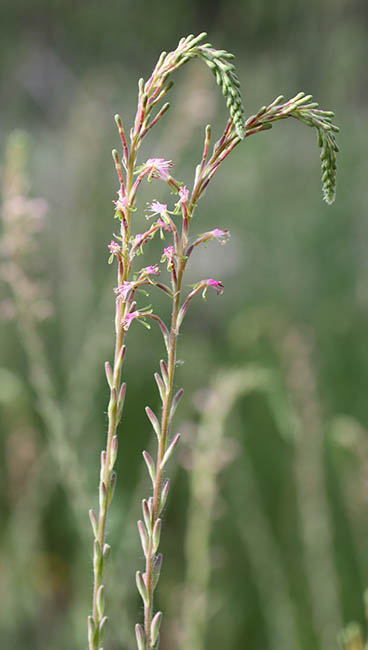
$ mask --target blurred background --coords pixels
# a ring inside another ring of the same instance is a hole
[[[174,49],[181,36],[206,30],[210,42],[235,54],[247,116],[282,93],[287,99],[302,90],[313,95],[323,108],[334,110],[341,129],[337,200],[330,208],[321,200],[319,151],[313,130],[287,120],[239,145],[218,173],[198,209],[193,233],[228,227],[233,235],[226,247],[213,243],[193,256],[187,284],[208,276],[224,281],[225,293],[191,305],[180,342],[177,382],[186,392],[174,424],[183,433],[181,446],[169,468],[172,484],[162,539],[164,564],[156,606],[164,611],[161,650],[241,650],[329,650],[337,646],[337,634],[350,621],[364,622],[363,592],[368,583],[368,432],[368,329],[367,184],[368,170],[366,117],[368,94],[366,69],[368,10],[365,0],[291,0],[133,1],[2,0],[0,52],[1,264],[0,335],[0,637],[3,650],[85,648],[92,579],[92,537],[87,508],[97,507],[99,455],[105,441],[107,393],[102,363],[112,356],[115,269],[107,264],[107,245],[115,228],[112,205],[118,187],[110,151],[120,145],[112,116],[119,111],[128,127],[135,113],[138,77],[147,78],[161,51]],[[129,331],[129,350],[125,367],[128,395],[120,434],[117,489],[111,510],[108,534],[112,552],[106,587],[109,622],[104,646],[110,650],[134,649],[133,625],[143,616],[133,574],[144,565],[136,528],[141,501],[150,488],[140,453],[154,444],[143,406],[159,407],[153,375],[163,351],[159,333],[136,326]],[[206,66],[193,61],[175,74],[171,109],[142,148],[141,160],[155,156],[176,161],[175,177],[190,186],[201,151],[204,125],[210,122],[218,137],[227,118],[225,103]],[[171,204],[164,184],[146,186],[136,216],[136,232],[143,231],[145,202],[154,198]],[[160,241],[147,248],[147,264],[157,259]],[[167,304],[152,293],[149,300],[167,316]]]

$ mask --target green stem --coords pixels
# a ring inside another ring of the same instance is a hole
[[[153,489],[152,522],[146,559],[146,564],[145,571],[146,575],[147,597],[144,609],[144,623],[146,650],[152,650],[153,646],[151,639],[151,627],[153,615],[153,597],[154,587],[153,564],[155,557],[153,550],[153,546],[154,542],[152,532],[156,523],[160,516],[161,512],[162,477],[163,473],[162,465],[162,461],[168,445],[168,438],[170,423],[170,413],[173,395],[175,372],[177,341],[178,334],[177,321],[180,305],[182,280],[186,264],[186,259],[180,255],[177,270],[177,278],[176,287],[173,286],[173,301],[169,341],[168,360],[167,367],[168,375],[161,419],[161,433],[158,445],[156,465],[156,471]],[[182,237],[180,250],[183,252],[184,248]]]
[[[113,439],[116,434],[121,415],[120,409],[118,409],[118,397],[121,386],[121,371],[124,354],[123,349],[125,333],[122,323],[126,308],[126,304],[119,298],[116,300],[115,321],[115,328],[116,332],[112,384],[110,388],[110,396],[108,408],[108,426],[106,448],[101,460],[101,469],[99,489],[100,503],[97,527],[94,548],[94,575],[92,619],[89,624],[93,626],[93,631],[90,635],[89,642],[89,650],[98,650],[102,642],[102,631],[100,627],[104,616],[102,595],[105,563],[109,549],[106,543],[106,529],[108,510],[112,499],[114,478]],[[122,261],[118,265],[118,285],[122,285],[129,278],[130,272],[128,245],[130,234],[130,215],[133,206],[129,207],[129,196],[132,188],[134,167],[136,156],[136,150],[132,146],[126,178],[126,191],[128,199],[125,217],[127,228],[121,227],[121,234],[123,241],[123,248]]]

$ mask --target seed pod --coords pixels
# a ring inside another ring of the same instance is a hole
[[[92,508],[89,511],[89,515],[92,528],[94,536],[97,537],[98,533],[98,523],[96,515]]]
[[[151,512],[148,506],[148,503],[146,499],[142,499],[142,510],[145,524],[148,531],[151,531],[152,526],[151,519]]]
[[[160,465],[160,469],[163,469],[172,454],[180,439],[180,433],[179,433],[175,435],[167,449],[164,455]]]
[[[137,570],[136,575],[136,582],[137,588],[140,594],[145,605],[147,605],[148,599],[148,595],[146,586],[141,572]]]
[[[161,436],[161,428],[157,417],[150,407],[147,406],[145,409],[147,415],[158,438],[159,440]]]
[[[154,525],[153,531],[152,533],[153,549],[153,553],[157,553],[156,552],[159,546],[160,540],[161,529],[162,521],[161,519],[157,519]]]
[[[109,387],[111,388],[113,384],[113,374],[111,366],[109,362],[105,362],[105,369],[106,377]]]
[[[106,616],[104,616],[101,621],[99,627],[100,640],[102,640],[105,627],[108,620],[108,617]]]
[[[100,510],[104,511],[106,506],[107,500],[107,493],[105,484],[102,480],[100,483],[99,490],[99,500]]]
[[[110,504],[114,494],[116,485],[117,475],[115,471],[112,471],[110,480],[108,498],[108,504]]]
[[[145,557],[147,557],[148,550],[149,546],[149,540],[146,528],[141,520],[137,521],[137,525],[140,537],[142,547]]]
[[[160,360],[160,365],[162,377],[165,384],[167,387],[168,377],[168,371],[167,366],[164,360]]]
[[[170,483],[169,479],[166,479],[163,486],[161,494],[160,503],[160,508],[159,513],[161,513],[166,503],[170,485]]]
[[[177,391],[172,401],[172,405],[171,406],[169,420],[171,421],[174,416],[175,413],[179,403],[184,393],[184,391],[182,388]]]
[[[136,638],[138,649],[139,650],[145,650],[145,637],[142,625],[138,624],[136,624],[135,629]]]
[[[163,557],[162,553],[159,553],[154,559],[153,563],[152,580],[153,589],[155,589],[157,585],[160,575],[162,564]]]
[[[161,401],[163,402],[165,397],[165,387],[162,379],[159,373],[157,372],[153,374],[160,394]]]
[[[156,643],[158,639],[159,632],[162,619],[162,612],[158,611],[155,615],[152,620],[151,627],[151,641],[153,647]]]
[[[127,383],[123,382],[120,388],[118,397],[117,402],[117,417],[118,421],[120,421],[125,401],[126,388],[126,384]]]
[[[101,545],[97,539],[95,539],[94,542],[94,551],[93,558],[94,568],[94,572],[98,575],[99,575],[102,568],[102,564],[103,558],[101,549]]]
[[[105,605],[104,585],[100,585],[97,592],[97,608],[100,619],[104,618],[103,617]]]
[[[114,435],[112,439],[111,452],[109,467],[110,471],[114,466],[116,461],[118,450],[118,439],[117,435]]]
[[[152,483],[156,482],[155,481],[156,470],[154,462],[152,458],[148,452],[144,450],[142,454],[146,463],[148,470]]]
[[[94,648],[97,640],[98,629],[96,627],[94,620],[92,616],[88,616],[88,641],[90,649]]]
[[[110,555],[111,547],[109,544],[105,543],[103,549],[103,557],[104,561],[107,561]]]

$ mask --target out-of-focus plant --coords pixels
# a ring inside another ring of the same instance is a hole
[[[181,630],[180,647],[202,650],[206,647],[205,640],[206,631],[212,617],[212,604],[210,594],[211,556],[211,534],[220,501],[219,484],[221,471],[238,453],[242,453],[242,481],[244,489],[237,488],[237,506],[240,512],[244,511],[247,503],[252,506],[247,509],[246,521],[239,517],[240,533],[254,573],[261,602],[265,602],[265,628],[270,648],[296,648],[300,646],[294,612],[280,555],[280,548],[273,540],[273,535],[259,495],[252,465],[236,445],[237,441],[226,435],[226,421],[236,401],[254,392],[259,392],[265,396],[279,425],[278,409],[288,412],[290,408],[275,371],[271,369],[258,366],[249,367],[222,370],[207,389],[197,396],[195,400],[200,417],[197,431],[187,448],[189,479],[189,501],[185,541],[186,570],[183,588],[183,599],[180,626]],[[289,439],[289,426],[283,433]]]
[[[36,407],[42,418],[49,434],[47,448],[49,460],[55,464],[60,482],[64,485],[75,513],[76,522],[80,524],[80,533],[84,531],[80,516],[86,503],[86,494],[83,477],[83,467],[79,464],[70,438],[66,430],[62,407],[40,329],[40,324],[52,315],[53,307],[50,297],[50,289],[40,278],[41,272],[37,238],[43,230],[48,207],[44,198],[29,198],[29,179],[27,169],[27,159],[28,139],[27,134],[21,131],[15,131],[9,136],[2,177],[2,203],[1,212],[2,228],[0,244],[1,277],[8,287],[8,294],[0,305],[3,317],[14,320],[22,342],[28,363],[31,385],[36,397]]]
[[[359,623],[351,622],[340,632],[339,637],[339,643],[342,650],[366,650],[367,647],[366,634],[364,636],[362,627]],[[364,595],[365,614],[366,624],[367,626],[368,618],[368,591],[366,591]]]
[[[106,540],[107,518],[116,482],[115,464],[118,450],[117,429],[123,413],[126,385],[122,378],[122,369],[126,351],[126,337],[134,320],[148,327],[150,320],[156,321],[161,331],[167,358],[160,361],[160,372],[154,373],[162,405],[161,415],[157,416],[149,406],[145,409],[157,439],[157,454],[155,459],[145,450],[143,454],[152,484],[152,495],[142,501],[143,518],[137,523],[145,561],[145,570],[136,574],[137,586],[144,604],[144,622],[135,626],[138,650],[151,650],[158,647],[162,613],[154,608],[154,594],[160,575],[162,555],[159,551],[162,516],[169,489],[169,480],[164,478],[167,463],[179,441],[180,435],[170,436],[173,417],[183,393],[183,389],[175,390],[175,376],[177,343],[182,323],[191,301],[200,292],[205,299],[209,288],[220,294],[224,291],[221,281],[210,278],[200,280],[187,291],[184,284],[185,272],[192,253],[199,246],[215,239],[223,245],[229,238],[229,230],[216,228],[190,239],[190,227],[198,203],[221,164],[236,146],[250,135],[270,129],[274,122],[291,117],[316,129],[321,150],[323,195],[327,203],[332,203],[335,196],[337,146],[333,135],[338,129],[332,122],[333,112],[320,110],[310,95],[302,93],[285,102],[281,95],[246,120],[239,89],[240,85],[232,61],[233,55],[202,42],[206,34],[181,39],[176,49],[168,54],[163,51],[148,81],[140,79],[137,112],[128,136],[119,115],[116,119],[122,145],[122,159],[115,149],[113,155],[120,186],[115,204],[115,217],[119,224],[119,232],[109,244],[110,261],[117,264],[116,308],[115,313],[115,348],[113,364],[106,362],[105,367],[110,393],[106,447],[101,454],[98,513],[89,510],[94,537],[93,569],[94,577],[92,613],[88,620],[89,650],[101,650],[107,617],[105,611],[104,576],[110,547]],[[230,115],[223,134],[210,151],[211,127],[206,126],[202,158],[196,169],[192,189],[172,177],[173,162],[163,158],[153,157],[138,165],[138,151],[145,137],[167,112],[170,105],[166,102],[154,113],[173,84],[169,75],[194,57],[203,60],[213,72],[226,100]],[[147,206],[146,219],[156,218],[144,233],[136,233],[137,194],[144,179],[163,181],[178,198],[170,210],[166,204],[153,199]],[[171,321],[168,326],[150,305],[140,306],[136,302],[139,293],[146,295],[149,287],[155,287],[165,294],[171,302]],[[157,263],[144,266],[136,262],[147,244],[157,233],[170,239]],[[165,264],[169,275],[168,283],[160,281],[161,264]]]

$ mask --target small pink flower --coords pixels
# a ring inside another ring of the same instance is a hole
[[[147,220],[148,219],[157,214],[161,215],[162,216],[167,210],[167,205],[159,202],[155,200],[151,204],[147,204],[148,208],[147,209],[152,212],[151,213],[150,215],[146,215]]]
[[[170,232],[172,231],[172,228],[169,223],[167,223],[161,219],[159,218],[156,223],[159,225],[161,231],[165,231]]]
[[[211,234],[213,238],[217,240],[220,244],[224,244],[229,240],[230,236],[230,234],[228,230],[223,230],[216,228],[207,234]]]
[[[168,270],[172,269],[174,265],[174,259],[175,251],[173,246],[168,246],[170,247],[164,248],[163,254],[161,258],[161,262],[163,262],[167,261],[168,265],[167,266]]]
[[[120,190],[117,192],[118,196],[118,200],[113,202],[118,210],[123,210],[125,206],[126,208],[127,202],[127,197],[123,196],[122,189],[121,187]]]
[[[128,296],[131,290],[135,289],[134,283],[126,281],[124,281],[124,283],[115,288],[114,291],[117,295],[117,296],[123,300],[123,302],[126,302]]]
[[[133,321],[141,316],[140,311],[136,310],[124,316],[122,323],[123,328],[126,332],[128,330],[130,326]]]
[[[120,246],[116,241],[112,240],[108,246],[109,252],[110,250],[111,255],[118,255],[121,251]]]
[[[179,193],[180,199],[178,203],[181,205],[187,204],[187,203],[189,199],[189,191],[187,187],[185,186],[179,189]]]
[[[145,239],[145,238],[144,234],[138,233],[134,238],[132,244],[132,248],[137,248],[142,244],[144,243]]]
[[[141,270],[147,275],[156,275],[156,276],[160,275],[161,270],[160,269],[158,265],[150,265]]]
[[[215,289],[218,294],[222,294],[223,292],[224,287],[222,283],[220,281],[216,281],[212,279],[207,279],[206,281],[205,279],[206,285],[205,292],[208,287]]]
[[[144,166],[149,172],[150,177],[156,178],[160,178],[163,180],[168,180],[170,177],[169,169],[174,166],[173,165],[172,161],[167,161],[162,158],[153,158],[147,160]]]

